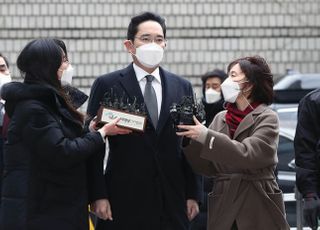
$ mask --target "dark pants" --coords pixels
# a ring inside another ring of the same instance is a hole
[[[1,202],[1,198],[2,184],[3,172],[4,174],[3,170],[4,168],[3,165],[4,167],[3,156],[3,139],[1,133],[0,135],[0,204]]]
[[[166,218],[161,218],[161,230],[176,230],[175,226],[173,226],[172,222],[169,218],[165,217]],[[105,226],[107,222],[109,222],[110,221],[106,221],[98,220],[99,219],[95,216],[94,215],[93,222],[95,227],[96,227],[95,229],[105,229],[109,228]]]
[[[238,230],[237,225],[235,220],[231,228],[231,230]]]
[[[168,217],[165,217],[161,218],[161,230],[175,230],[174,225],[173,227],[172,222]]]

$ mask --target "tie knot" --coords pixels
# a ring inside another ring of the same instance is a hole
[[[152,75],[147,75],[145,76],[147,81],[148,82],[152,82],[154,80],[154,76]]]

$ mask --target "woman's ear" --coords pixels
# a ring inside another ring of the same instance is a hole
[[[242,93],[249,93],[249,95],[253,87],[253,84],[249,82],[245,82],[247,83],[244,83],[244,87],[241,89]]]

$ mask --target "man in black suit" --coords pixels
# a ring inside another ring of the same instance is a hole
[[[97,224],[96,230],[188,230],[190,221],[199,213],[198,203],[199,197],[199,179],[193,172],[186,160],[181,148],[181,139],[175,133],[169,111],[169,107],[174,103],[179,103],[183,96],[192,96],[193,92],[191,84],[182,78],[159,67],[166,44],[166,26],[163,18],[153,13],[146,12],[132,18],[128,27],[127,38],[124,44],[128,52],[132,55],[133,61],[127,68],[98,77],[92,87],[87,112],[90,117],[95,116],[99,107],[104,94],[112,89],[115,95],[126,95],[132,102],[135,98],[138,103],[146,103],[147,111],[147,126],[143,133],[135,132],[129,135],[108,137],[109,145],[109,157],[105,175],[102,175],[102,159],[91,168],[92,173],[89,185],[91,189],[90,197],[93,201],[92,208],[100,219]],[[152,77],[145,77],[152,74]]]

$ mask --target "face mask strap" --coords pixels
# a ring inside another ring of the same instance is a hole
[[[238,82],[238,84],[250,83],[250,81],[248,80],[246,80],[242,82]],[[242,94],[243,93],[246,93],[250,91],[252,89],[244,90],[241,89]]]
[[[242,94],[241,94],[245,100],[248,104],[251,109],[254,110],[254,109],[249,102],[246,97]]]

